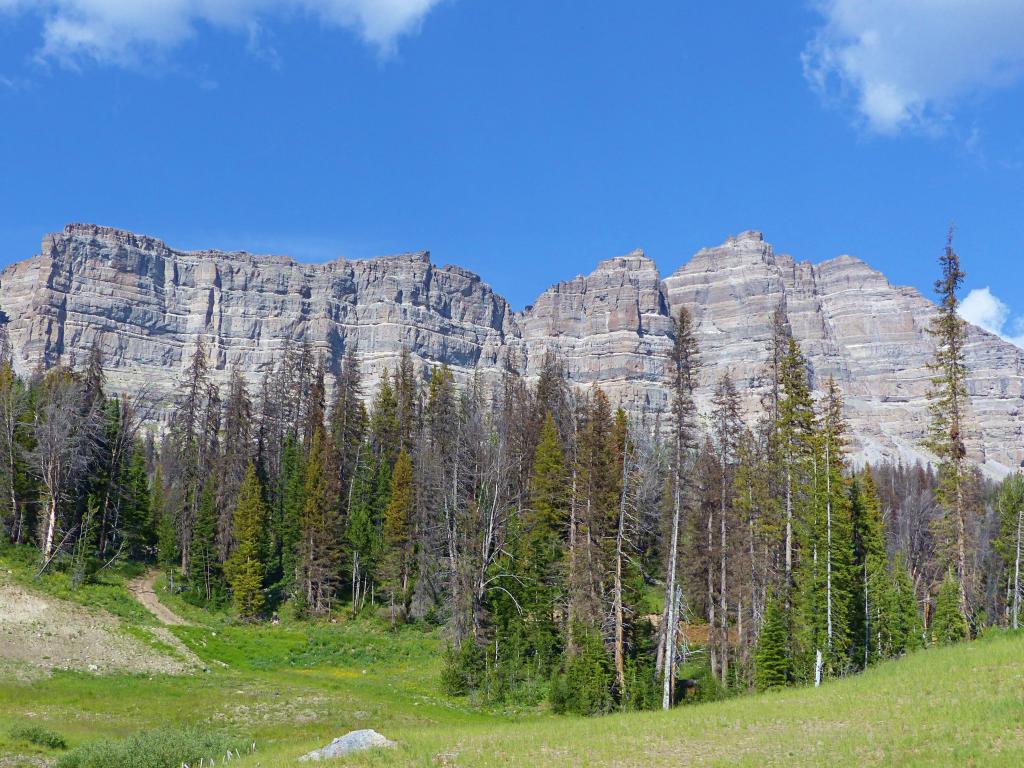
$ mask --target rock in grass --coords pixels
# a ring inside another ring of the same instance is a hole
[[[396,743],[388,739],[371,728],[351,732],[334,740],[328,745],[320,749],[312,751],[300,758],[300,761],[317,761],[341,757],[353,753],[376,748],[395,748]]]

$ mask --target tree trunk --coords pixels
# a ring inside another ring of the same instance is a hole
[[[47,503],[47,523],[44,537],[43,556],[43,561],[46,562],[52,557],[53,549],[53,544],[57,523],[57,500],[55,496],[51,494]]]
[[[967,589],[966,587],[967,575],[966,536],[965,503],[963,489],[962,460],[957,458],[954,465],[956,488],[957,522],[957,572],[959,587],[960,610],[964,617],[968,617]]]
[[[677,567],[678,543],[681,508],[680,491],[677,480],[674,496],[674,506],[666,592],[666,613],[664,625],[665,649],[663,664],[664,670],[662,708],[667,711],[672,706],[674,689],[676,628],[677,618],[675,614],[676,571]]]
[[[717,677],[719,672],[718,655],[718,648],[714,636],[717,631],[716,606],[714,586],[713,528],[713,508],[709,508],[707,519],[707,528],[706,532],[707,544],[707,589],[709,640],[709,657],[712,677]]]
[[[726,589],[727,585],[727,560],[726,549],[727,543],[726,494],[726,483],[723,482],[722,491],[722,500],[720,516],[720,602],[721,642],[721,680],[724,687],[727,683],[728,665],[728,622]]]
[[[1016,631],[1019,627],[1020,599],[1020,573],[1022,542],[1022,522],[1024,522],[1024,508],[1021,508],[1018,512],[1016,540],[1016,548],[1013,587],[1013,601],[1012,628]]]
[[[626,505],[628,490],[628,451],[624,446],[623,457],[622,487],[620,497],[619,514],[616,538],[616,547],[614,588],[614,660],[620,701],[625,695],[624,646],[624,623],[623,600],[622,571],[623,549],[625,530]]]
[[[830,455],[830,438],[825,439],[825,449],[826,501],[826,529],[827,535],[826,566],[826,593],[827,625],[827,646],[831,657],[833,638],[833,625],[832,574],[832,519]]]

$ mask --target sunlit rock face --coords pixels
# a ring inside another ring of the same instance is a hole
[[[691,311],[703,363],[698,401],[707,410],[717,381],[729,371],[753,420],[764,392],[774,313],[779,310],[810,363],[816,390],[833,376],[845,396],[856,460],[927,458],[919,446],[926,427],[932,341],[926,330],[935,307],[914,289],[896,287],[860,260],[845,255],[816,265],[775,253],[758,232],[746,232],[698,253],[666,279],[641,251],[600,262],[591,274],[554,285],[520,313],[474,274],[455,266],[433,266],[427,253],[310,265],[282,257],[211,251],[181,252],[151,238],[93,225],[72,225],[43,239],[41,254],[10,266],[0,276],[0,298],[19,371],[83,360],[95,341],[104,352],[110,391],[131,392],[145,388],[159,408],[173,402],[180,376],[201,337],[210,352],[215,380],[224,385],[235,367],[255,386],[290,346],[306,341],[335,368],[346,349],[355,348],[371,395],[383,370],[395,368],[404,347],[410,352],[419,376],[426,378],[432,366],[448,363],[459,381],[493,386],[507,367],[535,377],[547,352],[555,353],[571,382],[582,388],[597,386],[633,414],[652,417],[667,410],[666,376],[674,335],[673,319],[682,306]],[[968,350],[972,427],[969,437],[970,454],[996,476],[1019,467],[1024,456],[1024,351],[972,326]]]

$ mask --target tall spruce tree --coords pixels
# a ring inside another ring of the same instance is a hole
[[[945,512],[941,521],[940,540],[949,543],[944,547],[948,563],[954,570],[959,593],[959,608],[965,619],[969,616],[967,592],[969,578],[967,553],[968,503],[966,487],[968,480],[965,443],[968,401],[965,349],[967,341],[967,325],[958,312],[960,304],[958,294],[966,275],[961,268],[960,259],[953,247],[953,231],[951,227],[943,254],[940,258],[941,276],[935,285],[939,306],[929,329],[936,345],[934,358],[929,367],[932,373],[930,400],[931,424],[925,446],[939,458],[939,479],[938,498]]]
[[[232,553],[225,565],[225,570],[231,588],[233,605],[241,618],[251,620],[257,618],[265,605],[264,582],[267,571],[267,527],[268,519],[260,483],[254,464],[250,462],[246,470],[233,514],[234,546]]]
[[[894,633],[892,612],[894,596],[891,592],[891,580],[889,571],[884,528],[877,491],[870,471],[866,470],[852,478],[849,491],[853,530],[854,591],[851,616],[852,652],[853,661],[863,668],[878,660],[895,654],[891,638]]]
[[[412,592],[412,570],[414,563],[414,548],[412,540],[412,526],[414,510],[414,483],[412,460],[403,448],[399,453],[393,473],[390,499],[384,515],[383,538],[382,585],[388,594],[391,608],[392,622],[407,618]]]
[[[334,602],[340,580],[342,565],[342,525],[338,479],[333,470],[335,464],[333,443],[321,426],[314,430],[305,467],[297,558],[298,582],[306,606],[314,613],[320,615],[327,613]]]
[[[764,623],[758,641],[755,653],[755,685],[758,690],[764,691],[789,685],[793,675],[791,650],[789,644],[789,621],[782,601],[774,598],[768,598]]]
[[[935,610],[929,632],[932,644],[950,644],[962,641],[969,637],[969,628],[960,603],[961,588],[954,573],[951,568],[947,574],[940,587],[935,603]]]

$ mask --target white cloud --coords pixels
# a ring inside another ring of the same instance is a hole
[[[1011,85],[1024,75],[1024,2],[1020,0],[818,0],[818,6],[825,22],[803,54],[804,73],[811,85],[828,99],[851,100],[869,128],[878,133],[896,133],[905,128],[937,130],[960,101],[977,93]]]
[[[959,313],[963,319],[1003,338],[1024,349],[1024,316],[1016,318],[1010,323],[1011,312],[1009,306],[991,292],[990,287],[980,289],[973,289],[961,303]]]
[[[134,63],[148,56],[167,52],[194,35],[198,26],[205,25],[237,31],[248,36],[250,43],[259,39],[262,25],[273,18],[298,15],[312,16],[326,26],[355,30],[363,40],[385,55],[390,54],[401,36],[415,32],[428,12],[442,0],[0,0],[0,13],[38,15],[43,25],[40,58],[74,66],[84,60],[118,64]]]

